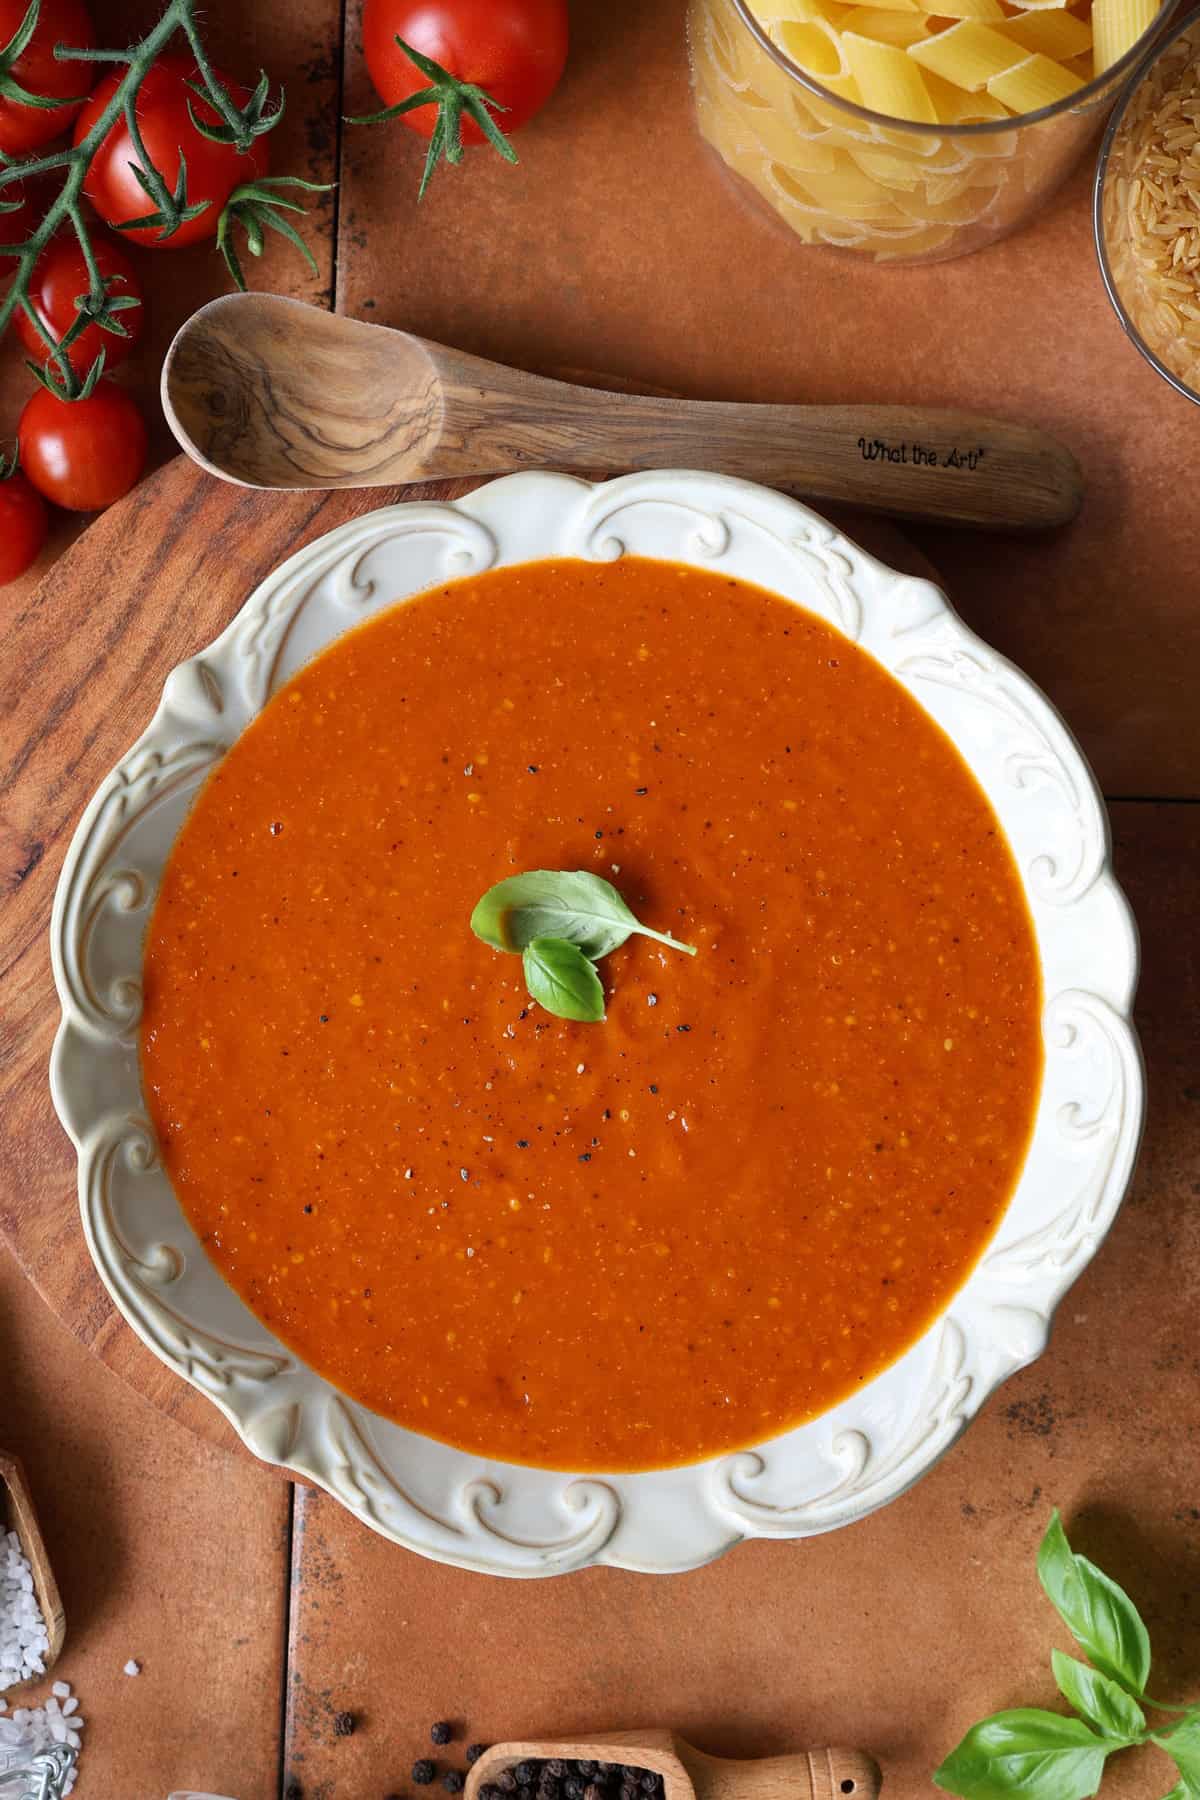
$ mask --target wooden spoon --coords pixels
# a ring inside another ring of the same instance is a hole
[[[859,1751],[823,1748],[804,1753],[745,1761],[720,1759],[703,1754],[669,1730],[646,1730],[639,1732],[600,1734],[585,1741],[504,1743],[491,1748],[474,1764],[468,1776],[464,1800],[479,1800],[481,1789],[521,1761],[553,1759],[619,1762],[658,1773],[664,1778],[665,1800],[850,1800],[877,1800],[882,1777],[874,1762]]]
[[[35,1593],[47,1630],[50,1645],[44,1657],[47,1673],[56,1661],[62,1648],[65,1634],[65,1616],[60,1596],[34,1509],[27,1481],[20,1461],[13,1455],[0,1451],[0,1532],[14,1530],[31,1568]],[[8,1690],[11,1694],[19,1689],[15,1687]]]
[[[713,470],[877,511],[959,524],[1018,530],[1062,524],[1076,515],[1082,496],[1082,476],[1072,453],[1036,428],[960,413],[905,406],[802,406],[690,401],[589,389],[524,373],[401,333],[272,295],[248,294],[219,298],[197,311],[178,332],[166,356],[161,391],[166,417],[181,445],[203,468],[227,481],[252,487],[297,489],[402,485],[432,478],[493,475],[532,466],[601,476],[637,468],[680,467]]]

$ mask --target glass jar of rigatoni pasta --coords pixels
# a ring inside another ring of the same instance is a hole
[[[1095,138],[1115,95],[1150,35],[1162,27],[1176,0],[862,0],[690,0],[688,36],[700,130],[722,159],[806,244],[827,246],[898,264],[933,262],[963,255],[1014,231],[1033,217]]]

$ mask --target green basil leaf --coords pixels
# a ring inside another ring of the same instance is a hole
[[[1055,1648],[1051,1654],[1053,1672],[1060,1691],[1077,1712],[1094,1725],[1104,1737],[1126,1743],[1139,1739],[1146,1726],[1145,1716],[1135,1700],[1121,1687],[1107,1676]]]
[[[1138,1611],[1120,1586],[1085,1558],[1071,1551],[1056,1508],[1038,1552],[1037,1569],[1043,1588],[1069,1630],[1097,1668],[1137,1695],[1143,1694],[1152,1664],[1149,1636]]]
[[[1028,1707],[999,1713],[976,1724],[934,1774],[934,1782],[940,1787],[967,1800],[1006,1800],[1010,1796],[1021,1796],[1023,1800],[1084,1800],[1098,1791],[1107,1753],[1116,1746],[1104,1744],[1081,1720]]]
[[[606,1017],[603,988],[593,964],[576,944],[562,938],[540,936],[525,946],[523,960],[525,978],[530,996],[548,1011],[560,1017],[583,1022],[600,1022]]]
[[[1169,1733],[1155,1733],[1155,1740],[1175,1761],[1183,1779],[1181,1784],[1189,1791],[1189,1795],[1200,1795],[1200,1711],[1193,1711],[1184,1716],[1181,1722]]]
[[[491,888],[477,904],[471,916],[471,929],[485,942],[498,950],[521,951],[537,937],[550,936],[576,944],[593,961],[611,952],[635,932],[694,956],[696,949],[642,925],[611,883],[587,871],[535,870],[507,878]]]

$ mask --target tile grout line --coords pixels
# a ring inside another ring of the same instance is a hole
[[[346,54],[349,31],[348,15],[352,0],[342,0],[339,12],[339,33],[336,51],[337,60],[333,160],[334,181],[332,215],[330,309],[335,314],[339,311],[340,243],[340,220],[343,177],[344,111],[346,79]]]
[[[279,1705],[277,1773],[277,1792],[283,1800],[288,1779],[288,1707],[290,1688],[290,1660],[294,1586],[294,1569],[297,1485],[289,1480],[284,1542],[284,1602],[282,1624],[283,1635]]]
[[[291,1653],[295,1583],[295,1562],[297,1527],[297,1485],[289,1480],[284,1546],[284,1601],[282,1627],[283,1636],[278,1728],[277,1789],[282,1800],[288,1780],[289,1733],[288,1728],[291,1681]],[[334,179],[330,247],[331,252],[329,297],[330,311],[338,311],[340,216],[343,164],[345,72],[345,55],[348,33],[348,11],[352,0],[343,0],[339,9],[338,36],[336,48],[336,80],[332,174]]]
[[[1139,805],[1190,806],[1200,804],[1200,795],[1104,794],[1106,805],[1129,804]]]

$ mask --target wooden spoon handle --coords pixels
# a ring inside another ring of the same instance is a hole
[[[1082,496],[1082,475],[1071,452],[1037,428],[969,414],[904,406],[815,406],[702,402],[607,392],[521,374],[432,344],[423,345],[441,375],[443,408],[437,439],[427,444],[425,476],[483,474],[532,466],[596,475],[638,468],[677,467],[715,470],[829,501],[846,502],[905,517],[1010,530],[1060,525],[1076,515]]]
[[[676,1748],[692,1780],[696,1800],[877,1800],[881,1783],[880,1772],[871,1759],[859,1751],[839,1748],[816,1748],[804,1753],[743,1761],[718,1759],[706,1756],[680,1740]]]

